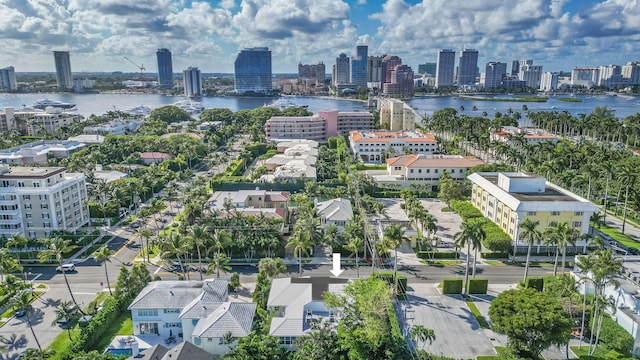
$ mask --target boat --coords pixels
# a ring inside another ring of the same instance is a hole
[[[266,106],[274,107],[280,110],[284,110],[288,108],[293,108],[297,107],[306,108],[309,106],[307,105],[300,105],[296,103],[285,97],[281,97],[273,101],[271,104],[270,104]]]
[[[142,105],[140,106],[139,106],[128,109],[124,112],[131,116],[147,116],[151,113],[152,109],[149,107]]]
[[[183,100],[175,103],[172,105],[178,107],[192,115],[194,114],[198,114],[204,111],[205,109],[202,103],[189,100]]]
[[[77,105],[75,104],[67,103],[54,100],[46,99],[40,99],[42,100],[38,100],[33,103],[33,107],[39,109],[45,109],[48,107],[67,109],[73,108]]]

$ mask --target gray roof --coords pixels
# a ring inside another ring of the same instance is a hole
[[[208,316],[227,300],[228,288],[228,280],[219,279],[205,281],[202,288],[203,291],[195,298],[190,302],[184,306],[179,316],[182,319],[197,319]]]
[[[200,319],[194,329],[192,334],[197,337],[214,338],[220,338],[229,332],[235,337],[244,337],[251,331],[253,320],[257,305],[256,303],[225,302],[205,318]]]
[[[350,221],[353,217],[353,213],[352,206],[350,200],[342,198],[335,198],[337,199],[326,200],[328,201],[318,202],[316,205],[317,211],[319,216],[324,218],[330,221]]]
[[[168,350],[167,348],[159,344],[157,344],[150,348],[145,350],[142,357],[138,358],[135,358],[132,356],[126,359],[128,360],[132,360],[136,359],[143,360],[161,360],[162,358]]]
[[[229,281],[216,279],[215,280],[197,281],[154,281],[149,283],[138,295],[127,308],[130,309],[178,308],[182,309],[196,298],[200,296],[215,301],[222,302],[226,300],[226,287]]]
[[[214,359],[214,355],[211,354],[201,349],[189,342],[185,341],[172,348],[168,350],[160,360],[210,360]]]

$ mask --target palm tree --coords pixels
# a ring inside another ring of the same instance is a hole
[[[537,228],[541,222],[538,220],[531,220],[530,218],[526,218],[519,226],[522,230],[520,234],[520,239],[526,241],[528,246],[525,266],[524,277],[525,285],[528,274],[530,258],[531,250],[534,242],[539,243],[542,238],[542,234]]]
[[[34,309],[31,305],[33,295],[31,289],[25,289],[16,294],[16,296],[12,299],[12,303],[16,308],[21,309],[25,311],[25,317],[27,321],[27,324],[32,333],[34,339],[37,345],[38,349],[43,350],[32,326],[31,317],[34,313]]]
[[[395,291],[397,291],[397,287],[398,283],[397,278],[397,248],[401,246],[402,243],[406,238],[404,231],[401,226],[397,224],[393,224],[384,230],[384,234],[383,241],[388,244],[385,249],[393,248],[394,252],[394,276]]]
[[[596,301],[593,310],[593,314],[591,328],[591,336],[590,343],[593,343],[594,333],[596,336],[596,343],[590,352],[591,356],[595,351],[600,333],[600,328],[606,304],[602,300],[604,297],[604,291],[608,285],[613,285],[617,289],[620,283],[614,278],[622,272],[622,261],[618,258],[616,258],[611,250],[603,250],[597,252],[595,264],[593,268],[592,275],[595,291]],[[596,322],[600,323],[596,330]]]
[[[231,270],[231,268],[228,264],[230,260],[226,254],[222,253],[215,253],[212,262],[208,264],[208,269],[207,274],[212,274],[215,270],[216,274],[216,278],[220,278],[220,270]]]
[[[299,266],[299,276],[303,275],[302,274],[302,258],[303,254],[309,254],[309,250],[313,249],[314,243],[309,233],[305,233],[301,231],[295,231],[293,235],[290,237],[288,242],[285,247],[289,248],[293,248],[294,256],[298,258]]]
[[[471,250],[472,245],[474,249],[481,247],[481,239],[486,238],[486,234],[482,226],[482,224],[479,218],[465,220],[462,224],[462,230],[454,235],[453,239],[454,239],[456,248],[467,246],[467,254],[464,283],[465,289],[464,295],[468,296],[468,281]]]
[[[47,348],[43,349],[39,349],[29,348],[21,355],[20,359],[25,360],[46,360],[50,358],[55,355],[55,351],[52,349]]]
[[[177,260],[182,271],[184,277],[189,281],[189,274],[184,265],[183,261],[182,256],[185,256],[185,262],[187,255],[191,249],[191,244],[182,236],[176,232],[171,232],[165,239],[161,240],[160,245],[162,250],[160,257],[166,261],[167,261],[175,257]]]
[[[200,275],[200,280],[203,280],[202,271],[202,257],[201,248],[206,247],[207,243],[210,239],[209,234],[205,226],[201,225],[194,225],[189,232],[188,238],[192,245],[197,250],[198,262],[198,271]]]
[[[279,276],[278,275],[282,273],[286,273],[286,265],[280,257],[275,259],[271,258],[264,258],[259,261],[258,267],[259,271],[265,274],[270,278],[274,278]]]
[[[226,247],[230,244],[232,238],[230,233],[228,231],[221,229],[217,229],[213,234],[211,240],[213,246],[216,250],[216,253],[219,253]]]
[[[358,277],[359,279],[359,252],[360,250],[363,246],[363,241],[361,238],[357,237],[353,237],[345,245],[345,249],[349,251],[353,254],[355,254],[357,279]]]
[[[107,247],[108,246],[103,246],[92,254],[95,261],[103,263],[107,285],[111,296],[113,295],[112,292],[109,280],[107,268],[107,262],[111,262],[111,257],[115,252]]]
[[[52,326],[55,326],[61,322],[66,322],[66,329],[68,333],[69,340],[72,340],[71,335],[71,330],[75,324],[80,317],[79,309],[72,303],[68,301],[62,301],[59,306],[56,307],[55,312],[56,318],[52,322]]]
[[[71,244],[71,240],[66,240],[59,237],[55,237],[53,238],[45,239],[44,242],[47,248],[43,251],[39,253],[39,260],[43,262],[54,259],[61,267],[64,262],[64,256],[74,250],[78,246]],[[82,312],[74,296],[69,283],[66,272],[62,271],[64,279],[72,300],[76,307]]]
[[[637,177],[636,169],[628,164],[624,164],[621,170],[621,174],[619,175],[619,179],[620,183],[626,187],[625,194],[625,201],[623,211],[623,219],[621,231],[624,234],[625,229],[627,212],[627,208],[629,193],[630,186],[635,184]]]
[[[24,248],[25,248],[28,243],[28,239],[27,238],[23,236],[18,234],[14,234],[6,243],[6,246],[15,248],[15,252],[18,263],[20,267],[22,266],[20,256],[20,250]]]
[[[0,248],[0,282],[4,282],[5,273],[6,275],[15,271],[20,271],[21,267],[13,256],[13,254],[8,248]]]
[[[425,327],[421,325],[412,325],[410,331],[411,339],[417,344],[421,343],[425,343],[428,341],[430,346],[436,339],[435,332],[431,329]]]
[[[593,232],[595,228],[600,229],[601,227],[604,223],[604,216],[601,212],[596,212],[591,215],[590,220],[591,225],[590,228],[590,234],[593,234]]]
[[[592,279],[588,275],[594,271],[594,267],[596,263],[596,258],[595,253],[591,253],[586,256],[580,256],[576,262],[576,266],[580,273],[580,281],[583,285],[583,298],[582,315],[580,337],[580,343],[579,347],[581,347],[584,337],[584,332],[586,312],[586,306],[587,284],[588,282],[592,282]]]
[[[146,227],[143,227],[143,228],[139,230],[138,234],[143,240],[146,244],[144,247],[146,250],[146,259],[149,264],[150,262],[150,254],[151,250],[149,246],[149,241],[152,237],[152,233],[150,229]],[[143,256],[143,261],[145,258],[145,256]]]

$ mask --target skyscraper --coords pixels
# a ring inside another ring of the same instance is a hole
[[[201,71],[196,67],[190,67],[183,71],[184,88],[184,92],[185,96],[189,97],[193,97],[202,96],[202,90]]]
[[[418,73],[421,74],[428,74],[432,76],[435,76],[436,72],[436,63],[426,63],[422,64],[418,64]]]
[[[272,52],[266,47],[255,47],[253,48],[246,48],[241,51],[236,58],[234,65],[235,74],[234,72],[235,91],[239,94],[253,93],[262,94],[270,94],[272,91]]]
[[[485,80],[484,87],[487,89],[491,89],[496,88],[501,86],[501,82],[507,71],[507,64],[499,62],[490,62],[486,64],[485,71]]]
[[[463,49],[460,54],[458,70],[458,77],[457,82],[458,86],[467,85],[471,85],[475,84],[477,73],[478,50],[472,49]]]
[[[70,62],[70,56],[69,52],[65,51],[54,51],[54,58],[56,71],[56,75],[57,85],[59,89],[67,90],[72,89],[74,85],[73,82],[71,69]]]
[[[381,89],[384,80],[382,76],[383,76],[383,68],[382,57],[378,56],[369,56],[367,62],[367,86],[370,88],[376,88]]]
[[[394,71],[398,66],[402,65],[402,60],[399,56],[384,55],[382,61],[382,68],[383,82],[387,83],[392,82],[391,77],[392,71]]]
[[[519,76],[519,60],[513,60],[511,63],[510,75],[515,77]]]
[[[523,65],[522,61],[520,64],[520,69],[519,80],[525,81],[527,87],[535,89],[539,89],[542,72],[542,65],[533,65],[533,62],[529,60],[530,62]]]
[[[173,78],[172,55],[170,50],[165,48],[157,49],[156,56],[157,54],[158,78],[158,82],[160,87],[171,88],[173,87]]]
[[[455,51],[448,49],[440,49],[437,54],[436,71],[436,87],[449,86],[454,86],[455,56]]]
[[[368,50],[368,46],[364,45],[360,45],[356,47],[356,56],[352,57],[351,62],[350,82],[358,87],[367,87],[367,72]]]
[[[313,64],[309,65],[300,63],[298,66],[298,81],[302,83],[312,80],[314,84],[324,84],[326,73],[325,65],[321,62],[318,64]]]
[[[0,69],[0,89],[1,89],[7,92],[17,91],[17,85],[14,67],[12,66]]]
[[[556,73],[546,72],[542,74],[540,84],[539,90],[542,91],[552,91],[557,90],[558,86],[558,74]]]
[[[346,54],[342,53],[336,58],[336,63],[334,67],[333,76],[333,80],[332,82],[334,86],[337,85],[348,84],[350,79],[350,61]]]

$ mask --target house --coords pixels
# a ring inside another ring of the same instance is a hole
[[[84,133],[89,134],[114,135],[122,135],[128,133],[134,132],[142,125],[144,121],[140,120],[128,119],[116,119],[118,120],[113,120],[107,123],[100,124],[84,127]]]
[[[563,188],[549,182],[543,177],[529,173],[486,173],[474,173],[468,176],[472,184],[471,203],[486,217],[496,224],[511,237],[520,252],[527,252],[527,244],[519,239],[521,231],[519,225],[527,218],[540,223],[538,230],[542,232],[548,227],[556,223],[566,222],[578,231],[581,236],[589,231],[589,223],[591,215],[598,211],[597,207],[589,201]],[[579,240],[575,246],[567,247],[567,252],[584,252],[587,244],[584,240]],[[555,250],[543,248],[538,244],[533,246],[536,252],[544,252]]]
[[[386,171],[370,171],[368,173],[376,183],[382,186],[392,186],[402,188],[407,188],[412,185],[424,185],[426,191],[434,191],[439,185],[441,176],[445,171],[450,175],[452,179],[462,182],[466,179],[466,172],[473,167],[484,163],[483,161],[472,156],[431,154],[410,154],[408,155],[386,159],[386,163],[387,167]]]
[[[128,177],[126,173],[114,170],[104,170],[101,164],[97,164],[93,172],[93,175],[95,179],[103,181],[108,183],[121,179]]]
[[[344,278],[316,277],[302,277],[298,278],[279,278],[273,279],[266,307],[275,313],[270,323],[269,335],[279,338],[282,346],[291,349],[296,339],[311,332],[316,324],[322,322],[337,323],[337,318],[333,311],[325,306],[323,299],[324,292],[341,293],[349,280]]]
[[[331,224],[335,225],[342,230],[346,224],[353,219],[353,212],[351,202],[350,200],[341,198],[336,199],[333,199],[316,203],[315,206],[317,210],[317,213],[320,219],[320,226],[324,227]]]
[[[86,143],[73,141],[55,140],[41,140],[1,150],[0,151],[0,162],[7,164],[16,164],[20,165],[35,164],[40,164],[47,165],[49,157],[58,158],[67,158],[86,147]]]
[[[490,141],[500,141],[506,143],[511,147],[520,147],[522,142],[530,145],[548,142],[554,144],[558,142],[559,137],[537,128],[529,128],[509,126],[504,126],[500,130],[490,133]]]
[[[171,159],[172,157],[170,154],[161,152],[143,152],[139,154],[139,155],[145,165],[148,165],[160,163],[168,159]]]
[[[236,343],[226,344],[222,340],[228,332],[236,339],[246,336],[251,330],[256,308],[256,303],[228,302],[228,281],[221,279],[213,279],[203,281],[158,281],[150,282],[138,295],[127,308],[131,310],[135,336],[147,334],[154,334],[163,339],[175,339],[179,342],[183,341],[188,342],[212,355],[223,355]]]
[[[259,190],[261,189],[257,188],[253,190],[223,191],[217,191],[210,197],[207,203],[212,209],[222,212],[226,211],[226,207],[230,207],[233,212],[241,212],[246,215],[251,215],[255,216],[261,213],[266,216],[271,217],[278,217],[285,220],[287,215],[287,204],[290,194],[286,192]],[[221,216],[227,216],[222,213]]]
[[[188,342],[184,342],[170,349],[169,349],[161,345],[156,345],[144,351],[143,356],[135,357],[131,356],[126,360],[135,360],[133,359],[142,360],[210,360],[215,359],[213,355],[199,348]]]

